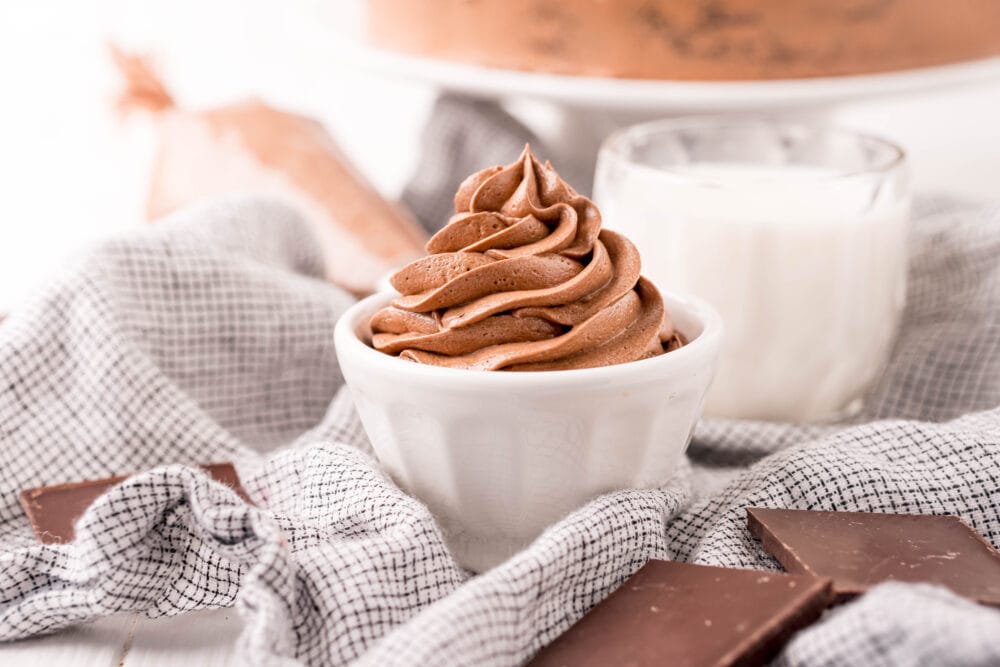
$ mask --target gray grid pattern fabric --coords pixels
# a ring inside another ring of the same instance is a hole
[[[95,249],[0,326],[0,640],[30,636],[122,610],[156,616],[235,604],[246,625],[236,648],[245,664],[512,665],[521,663],[602,599],[650,557],[768,570],[777,566],[747,533],[743,508],[748,505],[805,508],[959,514],[995,545],[1000,544],[1000,357],[994,334],[1000,324],[1000,209],[950,205],[925,207],[914,227],[910,296],[894,358],[856,425],[812,427],[705,422],[677,478],[660,490],[619,492],[597,499],[550,528],[532,546],[487,574],[472,578],[454,564],[426,507],[401,492],[378,468],[341,381],[331,343],[333,325],[351,299],[319,279],[320,265],[301,219],[275,202],[243,200],[201,207]],[[999,614],[930,587],[896,585],[880,588],[799,634],[779,659],[785,664],[996,664]],[[22,488],[153,468],[108,492],[83,516],[71,545],[37,545],[16,499]],[[234,460],[255,508],[189,465]]]

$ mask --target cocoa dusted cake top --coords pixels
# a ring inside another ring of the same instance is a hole
[[[1000,42],[995,35],[1000,19],[1000,4],[994,0],[954,0],[947,2],[896,0],[856,0],[837,2],[822,0],[580,0],[565,2],[537,0],[368,0],[368,34],[379,48],[497,68],[592,76],[674,80],[759,80],[850,75],[928,67],[1000,55]]]

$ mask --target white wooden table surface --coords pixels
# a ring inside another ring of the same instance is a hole
[[[119,614],[47,636],[0,644],[0,664],[6,667],[51,666],[69,665],[84,667],[165,667],[184,665],[190,667],[219,667],[234,665],[233,646],[242,628],[242,622],[233,608],[191,612],[173,617],[150,619],[131,614]]]

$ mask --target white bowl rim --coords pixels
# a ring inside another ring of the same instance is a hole
[[[361,355],[365,362],[390,372],[405,373],[431,380],[436,378],[451,382],[462,382],[467,385],[511,388],[551,386],[595,380],[627,379],[637,373],[653,370],[654,365],[663,367],[660,371],[667,372],[667,368],[680,365],[700,354],[706,357],[704,363],[709,364],[713,355],[718,351],[723,331],[722,318],[709,303],[692,295],[671,290],[659,290],[667,299],[681,303],[687,312],[702,324],[702,332],[680,348],[654,357],[618,364],[591,368],[548,371],[516,372],[496,372],[442,367],[418,363],[380,352],[365,342],[355,333],[360,315],[373,312],[400,295],[393,290],[375,293],[357,302],[341,315],[335,326],[334,338],[338,356],[354,352]]]

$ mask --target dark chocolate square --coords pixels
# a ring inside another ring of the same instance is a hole
[[[28,489],[21,492],[20,497],[21,503],[40,542],[47,544],[71,543],[75,536],[75,523],[98,497],[114,486],[127,479],[128,475]],[[233,465],[229,463],[200,465],[213,479],[234,489],[238,495],[249,502]]]
[[[985,604],[1000,605],[1000,554],[977,533],[956,516],[893,514],[752,508],[747,508],[749,530],[788,572],[832,578],[834,593],[839,601],[862,593],[873,586],[886,581],[917,582],[943,585],[958,594]]]
[[[795,631],[816,619],[831,600],[829,580],[771,572],[723,568],[666,561],[650,561],[625,583],[534,658],[530,665],[541,667],[625,665],[639,667],[655,665],[741,667],[765,664]]]

